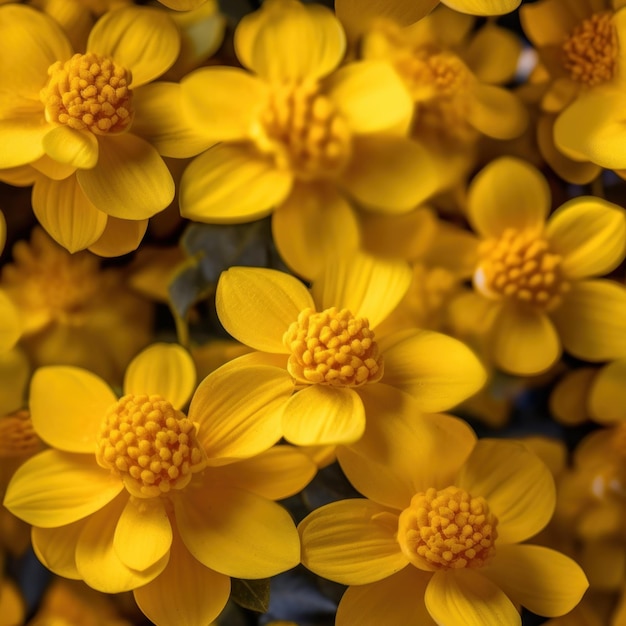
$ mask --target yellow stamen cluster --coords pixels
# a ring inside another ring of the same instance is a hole
[[[292,171],[304,180],[336,176],[341,171],[348,161],[351,151],[351,137],[347,123],[327,97],[320,93],[315,82],[294,83],[280,84],[273,88],[267,104],[260,118],[260,124],[253,132],[253,138],[261,152],[271,154],[279,167]]]
[[[184,414],[174,408],[168,401],[157,395],[139,395],[127,394],[110,407],[102,423],[97,444],[96,457],[99,464],[121,476],[128,491],[138,497],[155,497],[168,492],[172,489],[183,489],[190,481],[193,473],[201,471],[206,465],[205,456],[197,440],[195,426]]]
[[[129,87],[131,80],[131,73],[110,59],[93,53],[75,55],[65,63],[57,62],[48,68],[49,82],[41,92],[40,97],[45,106],[46,120],[66,125],[77,130],[88,130],[96,134],[119,133],[127,130],[132,121],[132,92]]]
[[[23,458],[28,457],[38,452],[41,447],[41,442],[34,429],[28,412],[22,410],[0,418],[0,459],[17,458]]]
[[[490,298],[504,298],[545,311],[553,310],[561,303],[563,294],[571,287],[560,272],[561,257],[551,252],[548,242],[535,231],[508,228],[499,238],[486,240],[478,247],[480,260],[474,276],[474,283],[478,290]]]
[[[402,512],[399,518],[398,541],[403,552],[412,564],[423,570],[434,571],[442,569],[475,568],[483,566],[495,553],[494,543],[497,538],[497,519],[490,511],[484,498],[471,496],[466,490],[451,486],[441,490],[431,488],[412,497],[410,506]]]
[[[589,18],[582,21],[573,31],[563,45],[563,64],[573,80],[588,86],[593,86],[603,83],[612,79],[615,72],[618,50],[618,39],[611,12],[605,12],[593,15]]]
[[[297,322],[292,323],[282,340],[291,353],[288,362],[288,371],[299,384],[322,384],[354,387],[379,380],[383,373],[383,363],[372,331],[366,319],[356,317],[346,309],[338,311],[334,306],[319,313],[308,307],[299,314]]]

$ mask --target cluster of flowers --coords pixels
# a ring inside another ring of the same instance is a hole
[[[5,194],[0,226],[0,415],[1,563],[31,548],[47,570],[104,594],[129,594],[145,617],[158,626],[232,625],[229,598],[243,604],[239,590],[296,568],[341,585],[341,598],[330,620],[340,626],[519,626],[528,611],[561,625],[618,626],[626,617],[626,211],[619,205],[625,174],[626,9],[616,0],[445,0],[335,0],[334,6],[297,0],[268,0],[242,11],[229,1],[169,0],[140,5],[128,0],[0,0],[0,176]],[[17,626],[26,620],[24,602],[10,575],[0,581],[0,625]],[[74,623],[127,624],[100,595],[84,604]],[[494,437],[530,396],[545,400],[533,406],[538,427]],[[331,467],[347,479],[345,493],[311,499],[311,486]],[[44,626],[71,595],[43,605],[30,624]],[[307,626],[316,620],[284,613],[274,616]],[[521,29],[504,27],[503,14],[519,17]]]

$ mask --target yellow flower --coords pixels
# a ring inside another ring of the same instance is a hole
[[[468,219],[481,238],[473,279],[475,295],[464,299],[470,317],[473,309],[480,309],[487,332],[486,343],[495,364],[504,370],[521,375],[532,375],[546,370],[560,358],[562,347],[577,358],[600,362],[626,354],[626,289],[617,283],[596,278],[618,267],[626,252],[626,214],[621,207],[595,197],[578,197],[566,202],[545,222],[550,206],[550,193],[546,180],[536,168],[518,159],[502,157],[487,166],[473,179],[468,192]]]
[[[265,363],[275,365],[288,372],[295,392],[281,408],[283,433],[286,439],[298,445],[313,445],[347,443],[357,440],[363,432],[366,420],[377,407],[370,407],[372,389],[378,387],[403,389],[416,396],[421,410],[438,411],[452,407],[478,391],[485,381],[484,369],[472,351],[459,341],[439,333],[428,331],[406,330],[377,338],[375,328],[393,309],[405,293],[412,274],[404,263],[378,260],[368,256],[356,255],[329,263],[319,280],[315,281],[311,292],[293,276],[269,269],[234,267],[222,274],[217,285],[216,304],[220,321],[233,337],[258,351],[234,360],[227,368],[240,363]]]
[[[449,626],[520,626],[519,605],[543,616],[559,616],[574,608],[588,586],[584,573],[574,561],[550,548],[522,543],[540,531],[551,518],[555,504],[555,486],[548,468],[522,444],[504,440],[477,439],[463,421],[445,415],[417,416],[417,406],[406,396],[391,407],[388,394],[380,393],[381,419],[369,421],[363,439],[352,446],[338,448],[338,459],[349,480],[366,498],[334,502],[312,512],[300,523],[303,565],[320,575],[349,586],[339,605],[336,626],[358,625],[363,626],[423,626],[438,624]]]
[[[196,130],[220,143],[191,161],[181,181],[181,212],[184,217],[205,222],[245,222],[270,214],[275,208],[273,232],[279,250],[290,262],[290,256],[316,258],[320,246],[332,248],[358,240],[352,210],[343,194],[347,194],[367,208],[393,212],[409,211],[438,188],[437,176],[423,149],[403,136],[412,115],[412,104],[397,74],[385,63],[371,61],[353,62],[337,69],[345,53],[345,36],[341,25],[329,9],[317,4],[302,4],[296,0],[269,0],[261,9],[243,18],[235,31],[235,51],[244,68],[210,67],[197,70],[181,80],[184,108]]]
[[[155,344],[138,355],[127,368],[122,396],[119,400],[103,380],[83,369],[62,366],[41,368],[34,374],[29,403],[35,430],[51,448],[26,461],[15,474],[7,491],[4,506],[32,525],[34,551],[45,565],[59,575],[82,580],[95,589],[109,593],[132,590],[139,607],[152,621],[166,626],[184,623],[208,623],[218,615],[229,597],[230,578],[264,578],[297,565],[299,558],[299,539],[290,514],[273,501],[300,491],[316,472],[314,464],[295,448],[271,447],[281,436],[275,408],[291,394],[291,382],[286,374],[280,382],[271,368],[241,368],[208,376],[196,390],[187,415],[181,412],[195,388],[194,362],[185,350],[174,344]],[[254,394],[240,391],[251,383],[254,375]]]

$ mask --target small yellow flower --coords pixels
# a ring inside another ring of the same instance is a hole
[[[229,596],[230,578],[264,578],[297,565],[299,557],[298,535],[290,515],[272,500],[286,497],[302,489],[317,470],[309,458],[295,449],[272,445],[280,438],[280,425],[274,408],[292,393],[288,375],[278,381],[271,368],[217,372],[205,379],[196,390],[187,415],[181,411],[195,388],[195,371],[190,354],[175,344],[155,344],[138,355],[127,368],[122,397],[118,399],[104,381],[84,369],[62,366],[41,368],[34,374],[29,403],[35,432],[52,448],[29,459],[16,472],[7,491],[4,506],[33,526],[32,541],[37,555],[48,568],[65,577],[84,580],[90,587],[108,593],[133,590],[138,606],[152,621],[167,626],[208,623],[222,610]],[[242,393],[254,377],[254,394]]]
[[[555,504],[554,479],[541,460],[521,444],[503,440],[477,439],[463,421],[444,415],[416,416],[417,406],[405,395],[403,401],[387,407],[381,419],[368,422],[365,436],[353,446],[338,448],[338,459],[349,480],[366,498],[333,502],[310,513],[299,526],[303,546],[302,563],[317,574],[349,586],[338,607],[336,626],[358,624],[362,626],[423,626],[441,624],[448,626],[520,626],[519,605],[545,616],[560,616],[575,607],[589,584],[576,562],[552,549],[522,543],[540,531],[551,518]]]

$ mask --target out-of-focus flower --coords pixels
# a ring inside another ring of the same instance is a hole
[[[503,157],[486,166],[473,180],[468,191],[468,219],[481,238],[473,279],[475,294],[464,299],[464,306],[480,309],[486,331],[485,344],[495,364],[503,370],[520,375],[538,374],[550,368],[559,358],[563,347],[574,356],[591,361],[601,361],[626,355],[626,289],[617,283],[595,278],[616,269],[626,253],[626,214],[621,207],[596,197],[584,196],[567,201],[545,222],[550,206],[550,191],[546,180],[536,168],[518,159]]]
[[[349,586],[339,605],[336,622],[338,626],[350,624],[420,626],[429,624],[499,626],[521,624],[519,605],[541,615],[556,616],[568,613],[578,602],[589,584],[576,562],[552,549],[523,543],[541,530],[549,520],[555,507],[555,484],[548,469],[535,454],[519,443],[501,440],[476,439],[470,428],[460,420],[444,415],[418,416],[414,402],[405,396],[403,402],[386,408],[383,419],[369,421],[363,438],[351,447],[338,449],[338,458],[350,482],[368,499],[353,499],[331,503],[312,512],[300,524],[303,564],[315,573]]]
[[[27,353],[34,367],[52,364],[68,364],[88,368],[112,383],[120,382],[127,363],[150,341],[152,333],[153,305],[144,298],[133,293],[125,282],[124,270],[115,268],[101,270],[99,259],[87,251],[71,254],[57,244],[41,228],[34,228],[30,242],[20,241],[13,247],[13,261],[2,268],[0,286],[18,311],[22,330],[21,346]]]
[[[328,264],[310,291],[295,277],[274,270],[239,267],[232,268],[222,274],[217,286],[216,303],[220,321],[233,337],[259,351],[239,358],[232,363],[264,363],[276,365],[289,373],[295,392],[281,409],[283,432],[286,439],[300,446],[356,442],[363,432],[366,419],[377,407],[369,406],[372,389],[381,386],[393,392],[401,388],[415,396],[422,411],[438,411],[450,408],[478,391],[485,382],[485,371],[473,352],[458,340],[436,332],[421,330],[403,330],[381,338],[375,335],[375,328],[394,308],[405,293],[412,275],[406,265],[397,261],[384,261],[362,254],[354,254],[347,258],[339,258]]]
[[[181,410],[195,389],[195,370],[189,353],[175,344],[155,344],[136,356],[126,371],[123,394],[119,401],[103,380],[83,369],[62,366],[41,368],[34,374],[29,403],[35,430],[51,448],[29,459],[15,474],[6,493],[5,506],[33,526],[32,540],[36,554],[49,569],[62,576],[82,580],[95,589],[109,593],[133,590],[138,606],[153,621],[164,626],[211,622],[223,608],[229,596],[230,578],[264,578],[297,565],[299,558],[299,539],[290,514],[273,501],[300,491],[317,470],[307,456],[290,446],[271,447],[281,437],[275,406],[288,398],[293,387],[287,373],[280,383],[272,371],[244,368],[211,374],[197,387],[187,417]],[[241,393],[244,388],[254,389],[252,394]]]

